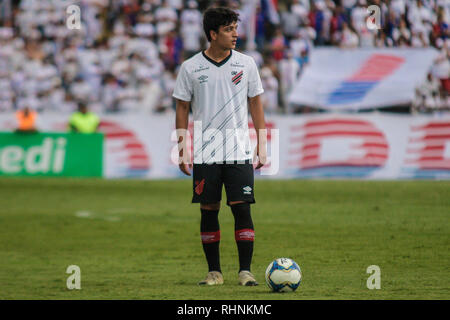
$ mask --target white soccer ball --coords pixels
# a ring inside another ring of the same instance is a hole
[[[265,275],[266,282],[268,286],[272,291],[277,292],[289,292],[294,291],[298,288],[300,284],[302,279],[302,275],[301,270],[297,263],[293,260],[288,258],[278,258],[270,263],[266,270]]]

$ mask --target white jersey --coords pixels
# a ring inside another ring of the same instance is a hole
[[[188,59],[181,66],[177,77],[173,98],[191,102],[194,122],[194,163],[221,163],[231,161],[252,160],[252,154],[248,125],[248,111],[247,98],[259,95],[264,92],[257,67],[254,58],[231,49],[231,54],[220,63],[214,61],[201,52]]]

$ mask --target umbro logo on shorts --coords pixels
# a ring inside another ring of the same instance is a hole
[[[203,192],[205,181],[205,179],[203,179],[200,181],[196,180],[195,183],[196,187],[195,188],[195,193],[199,195]]]
[[[252,188],[249,186],[247,186],[243,188],[244,194],[251,194]]]
[[[232,82],[236,85],[240,83],[242,79],[243,75],[243,70],[241,70],[241,71],[233,76],[233,71],[232,74]]]

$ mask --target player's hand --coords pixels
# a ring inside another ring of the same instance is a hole
[[[262,158],[258,156],[258,163],[256,167],[255,166],[255,170],[257,170],[264,166],[266,163],[266,158],[262,159]]]
[[[188,163],[181,162],[179,165],[180,170],[186,175],[191,176],[192,163],[186,164]]]
[[[180,144],[181,139],[180,141],[179,139],[179,148],[180,146],[179,152],[179,156],[178,161],[180,170],[186,175],[191,176],[192,162],[190,153],[186,148],[186,145]],[[185,152],[186,149],[186,153]]]
[[[264,166],[267,162],[266,148],[262,148],[261,153],[259,143],[256,148],[256,152],[255,154],[254,161],[252,162],[256,162],[256,157],[258,161],[256,166],[255,169],[256,170],[257,170]]]

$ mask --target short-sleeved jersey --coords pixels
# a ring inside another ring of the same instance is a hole
[[[248,108],[247,99],[259,95],[264,92],[257,67],[253,58],[231,49],[230,55],[219,63],[211,59],[202,52],[196,54],[181,65],[177,78],[173,94],[174,98],[191,102],[194,124],[194,163],[214,163],[233,161],[239,161],[252,159],[251,148],[248,125]]]

